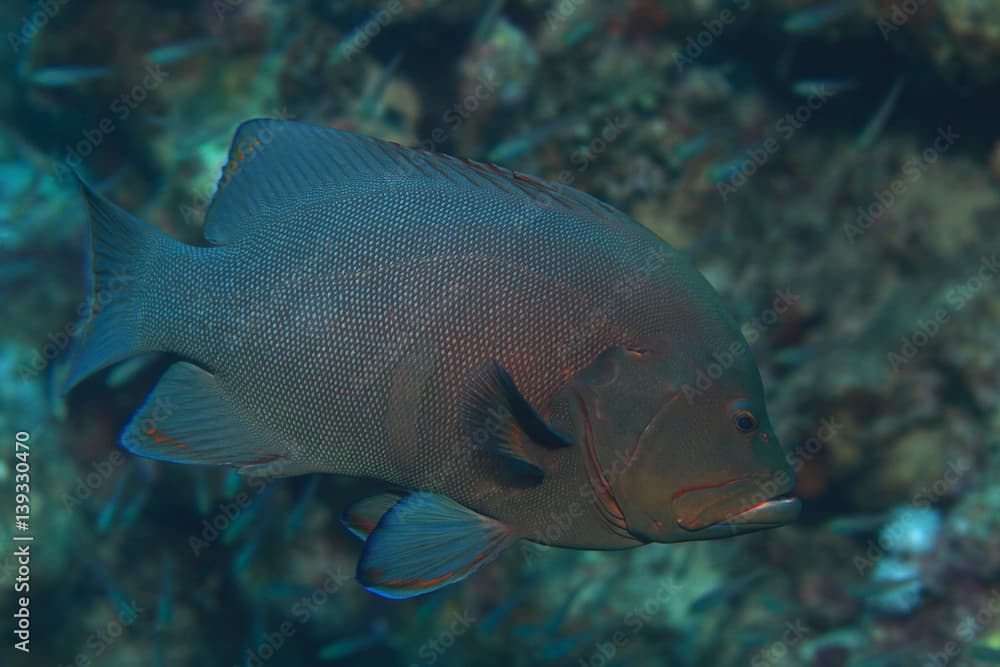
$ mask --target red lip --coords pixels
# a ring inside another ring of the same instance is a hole
[[[677,524],[688,531],[704,530],[714,526],[729,526],[738,525],[745,528],[774,526],[789,522],[797,516],[801,503],[796,499],[785,496],[792,488],[772,489],[770,497],[761,497],[761,488],[755,482],[758,478],[750,476],[730,480],[717,484],[686,487],[674,495],[673,505]]]
[[[755,490],[751,478],[740,478],[713,485],[701,485],[697,488],[689,488],[672,501],[678,525],[688,530],[695,530],[725,521],[750,508],[748,501]]]

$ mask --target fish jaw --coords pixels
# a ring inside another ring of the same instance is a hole
[[[765,501],[725,521],[702,528],[690,531],[690,534],[698,539],[713,539],[729,537],[764,530],[776,528],[796,520],[801,510],[801,502],[798,498],[790,497],[784,497]]]
[[[773,493],[768,496],[762,496],[762,489],[767,488],[765,481],[751,478],[730,480],[717,485],[689,489],[675,496],[673,500],[676,522],[679,527],[695,536],[705,539],[729,536],[778,527],[794,521],[801,511],[801,500],[788,495],[793,484],[785,484],[785,488],[767,489]]]

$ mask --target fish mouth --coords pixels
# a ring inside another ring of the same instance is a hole
[[[791,489],[779,489],[777,494],[762,498],[761,493],[764,483],[750,479],[735,479],[717,485],[700,487],[682,491],[674,497],[674,507],[677,525],[686,531],[699,533],[699,537],[726,536],[778,527],[796,520],[801,510],[801,501],[790,494]]]
[[[777,527],[791,522],[797,519],[801,511],[802,501],[796,497],[788,495],[783,495],[762,502],[732,517],[725,522],[730,525],[739,525],[752,526],[760,528],[768,528]]]

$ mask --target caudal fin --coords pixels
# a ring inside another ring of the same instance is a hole
[[[139,268],[155,254],[155,242],[165,236],[150,225],[124,211],[92,189],[78,177],[80,188],[87,202],[90,215],[90,288],[88,318],[77,328],[70,359],[70,372],[62,388],[64,394],[88,376],[116,362],[147,350],[140,343],[137,310]]]

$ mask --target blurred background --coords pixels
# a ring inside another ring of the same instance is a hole
[[[15,606],[14,433],[31,433],[31,654],[16,652],[8,630],[0,654],[2,665],[429,665],[924,666],[1000,664],[1000,0],[665,0],[351,1],[185,0],[6,0],[0,7],[0,296],[5,307],[0,322],[0,482],[0,594],[7,622]],[[52,389],[64,372],[65,349],[85,300],[84,205],[71,176],[73,169],[126,209],[185,241],[196,241],[235,127],[253,117],[280,117],[345,128],[412,145],[500,164],[583,189],[627,212],[693,259],[741,323],[761,367],[772,419],[796,471],[805,509],[796,525],[718,542],[658,545],[612,554],[520,546],[465,582],[410,601],[383,601],[352,581],[360,546],[336,521],[343,506],[367,492],[363,482],[319,475],[255,483],[234,474],[133,458],[118,446],[118,434],[166,365],[156,357],[125,363],[60,399]]]

